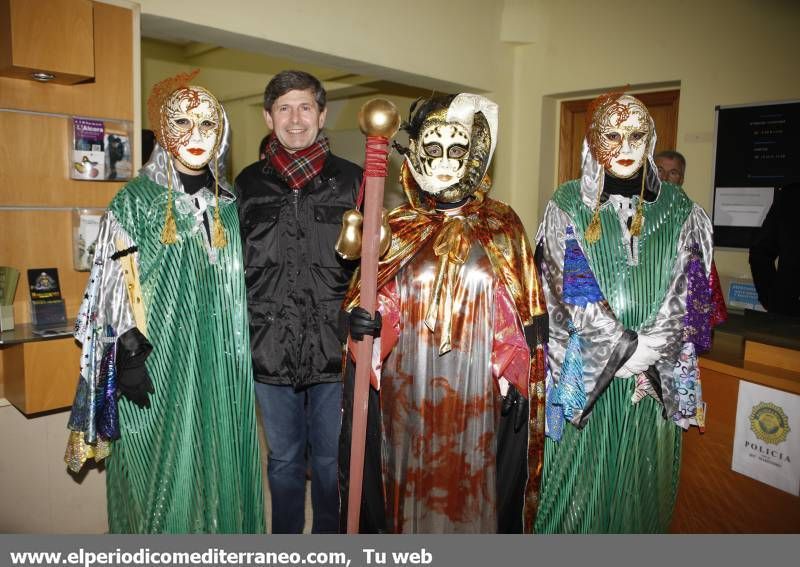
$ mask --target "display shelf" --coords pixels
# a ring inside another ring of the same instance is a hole
[[[15,325],[14,329],[0,333],[0,347],[4,347],[29,342],[45,341],[57,339],[70,338],[73,334],[75,319],[68,319],[66,323],[62,326],[44,331],[38,330],[30,323],[24,323]]]

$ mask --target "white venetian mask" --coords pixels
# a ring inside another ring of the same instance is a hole
[[[631,96],[623,96],[608,106],[593,127],[594,133],[590,142],[594,156],[613,176],[620,178],[630,178],[637,174],[645,161],[652,127],[649,113],[641,102]]]
[[[175,91],[169,98],[164,107],[162,118],[163,138],[169,152],[182,164],[192,170],[199,170],[206,166],[215,155],[220,139],[222,124],[222,117],[219,103],[207,90],[197,87],[187,87]]]

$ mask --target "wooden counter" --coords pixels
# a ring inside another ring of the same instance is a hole
[[[731,467],[739,384],[742,380],[800,395],[800,349],[796,345],[800,338],[800,321],[777,320],[762,316],[747,317],[731,314],[731,319],[715,331],[713,350],[699,360],[704,398],[708,405],[706,432],[701,434],[695,427],[684,434],[681,475],[676,506],[671,527],[672,533],[800,533],[800,498],[733,471]]]

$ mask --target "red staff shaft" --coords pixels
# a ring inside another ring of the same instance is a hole
[[[353,406],[347,528],[348,534],[358,533],[359,528],[368,408],[369,378],[373,347],[373,336],[365,335],[362,341],[356,343],[356,367]],[[383,176],[367,176],[365,180],[362,243],[360,271],[360,305],[373,316],[376,310],[377,296],[377,280],[381,219],[384,191],[385,171]],[[388,146],[388,139],[380,138],[381,145]],[[376,143],[376,139],[371,137],[370,142]]]

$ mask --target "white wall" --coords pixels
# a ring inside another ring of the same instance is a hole
[[[410,84],[417,84],[411,77],[427,79],[429,83],[420,85],[439,88],[439,84],[446,83],[472,89],[493,90],[498,82],[497,61],[503,2],[479,0],[351,0],[344,1],[314,0],[283,2],[252,0],[229,0],[222,4],[217,0],[140,0],[143,21],[157,26],[160,22],[174,30],[202,27],[212,41],[215,33],[224,38],[223,46],[250,49],[258,45],[265,52],[314,64],[332,66],[352,72]]]
[[[68,436],[67,423],[70,413],[64,412],[28,418],[0,397],[0,456],[0,533],[36,533],[87,534],[108,532],[105,491],[105,473],[91,465],[76,476],[69,474],[63,459]]]

